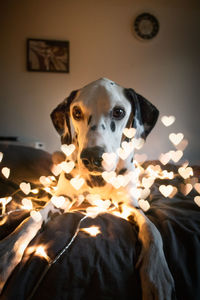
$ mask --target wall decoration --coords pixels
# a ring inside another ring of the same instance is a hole
[[[27,39],[27,70],[29,71],[46,72],[50,72],[69,73],[69,41],[46,40],[40,39]]]
[[[148,13],[143,13],[139,15],[138,15],[135,20],[134,23],[134,31],[137,37],[142,40],[149,40],[155,37],[157,34],[159,30],[159,23],[156,17]]]

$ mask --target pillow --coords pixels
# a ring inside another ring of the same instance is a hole
[[[14,145],[10,145],[0,144],[0,150],[3,154],[3,158],[0,164],[0,170],[4,167],[10,168],[10,175],[8,180],[15,184],[19,185],[22,181],[26,181],[31,183],[38,184],[39,183],[39,179],[41,175],[47,176],[52,175],[51,171],[52,161],[51,154],[47,152],[42,150],[24,146]],[[5,182],[5,178],[0,171],[0,180]]]

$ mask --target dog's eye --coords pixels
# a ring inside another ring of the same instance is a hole
[[[115,107],[112,112],[112,116],[114,119],[121,120],[125,115],[125,110],[121,107]]]
[[[74,106],[72,112],[73,118],[78,121],[82,119],[83,119],[83,114],[81,110],[78,106]]]

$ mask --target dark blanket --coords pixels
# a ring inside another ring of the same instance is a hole
[[[48,255],[53,260],[67,244],[69,246],[50,268],[46,259],[25,252],[24,256],[7,281],[2,293],[0,299],[57,299],[141,299],[141,293],[139,275],[135,266],[140,250],[140,245],[137,239],[137,229],[135,225],[121,218],[108,214],[102,214],[94,219],[88,218],[82,221],[80,228],[86,228],[92,225],[99,226],[101,232],[97,236],[93,237],[81,230],[70,245],[69,244],[83,215],[81,212],[77,212],[53,216],[32,241],[30,246],[43,244]],[[152,188],[152,192],[148,199],[152,207],[145,213],[157,227],[162,235],[165,255],[175,282],[177,300],[200,300],[200,209],[194,202],[194,198],[197,194],[194,190],[186,197],[179,192],[171,199],[163,197],[158,190],[160,184],[170,184],[165,180],[156,180]],[[23,219],[27,217],[27,212],[21,213],[17,212],[10,215],[6,223],[0,227],[0,235],[2,240],[17,227]],[[35,177],[50,174],[50,168],[51,161],[49,155],[42,151],[41,156],[49,161],[48,167],[41,170],[43,164],[39,164],[40,172],[37,168],[33,171],[34,176],[26,180],[40,186]],[[18,183],[1,178],[1,194],[16,188]],[[178,186],[183,180],[178,177],[169,183]],[[40,155],[35,159],[40,161]],[[42,170],[47,173],[40,174]]]

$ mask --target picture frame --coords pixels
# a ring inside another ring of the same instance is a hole
[[[69,41],[52,40],[40,39],[33,39],[27,38],[27,70],[34,72],[48,72],[65,73],[69,73]]]

